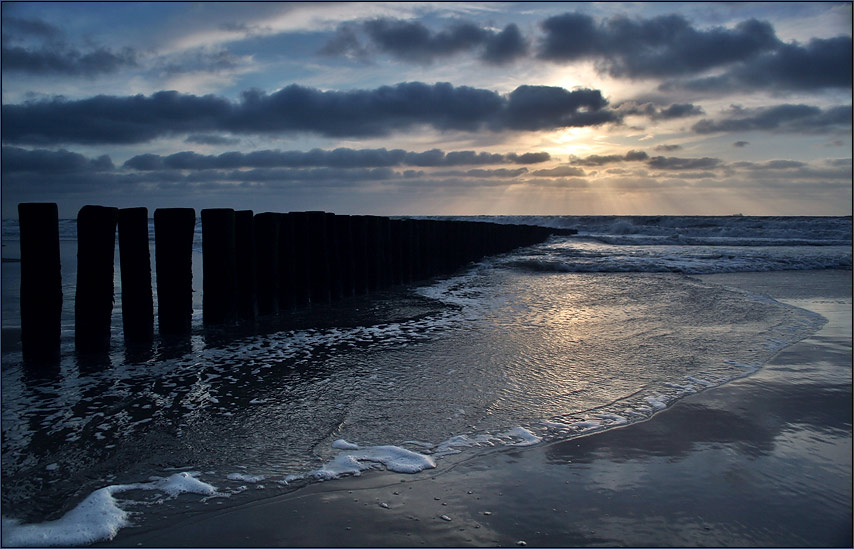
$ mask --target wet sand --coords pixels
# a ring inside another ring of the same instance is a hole
[[[121,530],[109,546],[355,546],[852,546],[852,326],[851,271],[820,271],[707,275],[703,280],[763,293],[784,302],[820,313],[829,321],[818,333],[784,350],[756,374],[686,398],[644,422],[567,441],[517,449],[506,448],[462,461],[450,467],[409,475],[378,472],[309,486],[291,493],[233,508]]]

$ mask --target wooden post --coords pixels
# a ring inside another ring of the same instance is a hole
[[[339,278],[341,286],[341,297],[349,297],[354,295],[355,289],[354,241],[352,229],[351,216],[343,215],[334,216],[336,239],[338,250]]]
[[[195,211],[189,208],[156,209],[154,213],[155,235],[155,258],[159,333],[166,336],[190,334],[191,328],[193,304],[192,293],[192,257],[195,226]]]
[[[410,222],[406,220],[390,220],[390,227],[392,250],[394,284],[408,284],[411,280],[411,260],[412,234]]]
[[[368,276],[367,283],[368,291],[375,291],[383,287],[383,283],[384,253],[380,222],[380,217],[369,215],[364,217],[365,223],[367,272]]]
[[[405,241],[408,270],[408,275],[405,282],[413,282],[419,279],[420,268],[419,257],[419,245],[418,222],[415,220],[408,219],[404,221],[405,233]]]
[[[118,213],[118,223],[121,279],[122,313],[124,338],[127,343],[149,343],[153,342],[154,318],[153,299],[151,279],[151,262],[149,244],[147,208],[121,208]]]
[[[416,270],[416,264],[417,242],[416,238],[415,225],[412,220],[402,220],[401,225],[403,234],[402,241],[403,268],[402,279],[402,283],[406,284],[412,282],[414,278]]]
[[[325,212],[317,211],[305,212],[307,225],[306,233],[308,240],[307,256],[310,265],[309,269],[311,281],[311,304],[328,304],[331,300],[328,249],[326,230]]]
[[[329,283],[330,297],[333,301],[341,299],[343,292],[343,280],[341,250],[339,243],[340,236],[338,230],[339,226],[335,218],[340,217],[332,213],[325,213],[326,247],[329,272]]]
[[[292,310],[297,307],[307,304],[308,297],[304,290],[304,286],[308,278],[305,272],[307,265],[304,261],[296,261],[297,253],[304,254],[304,248],[302,244],[305,240],[303,222],[297,222],[298,214],[294,213],[279,214],[280,225],[279,246],[279,295],[280,311]],[[297,225],[300,230],[300,234],[303,238],[298,239],[294,236]]]
[[[116,230],[118,208],[87,205],[80,209],[77,219],[78,237],[76,297],[75,298],[75,344],[77,351],[85,353],[101,353],[109,351],[111,317],[114,295],[114,261]]]
[[[201,213],[202,227],[203,271],[203,322],[207,325],[234,323],[237,318],[237,285],[235,229],[235,213],[233,209],[203,209]]]
[[[235,211],[236,266],[237,284],[237,305],[238,319],[250,321],[255,319],[257,312],[256,254],[256,249],[253,212],[248,210]]]
[[[421,220],[420,248],[421,258],[423,269],[423,278],[430,278],[439,273],[439,253],[437,239],[437,226],[438,222],[433,220]]]
[[[353,272],[354,292],[357,295],[362,295],[370,292],[370,285],[371,271],[368,259],[369,255],[367,242],[368,238],[367,233],[367,220],[366,216],[350,216],[351,228]]]
[[[23,358],[26,363],[58,363],[60,355],[61,314],[62,304],[61,273],[58,222],[58,209],[56,203],[22,203],[18,205],[20,236],[21,272],[20,297]]]
[[[279,303],[279,214],[266,212],[254,215],[254,223],[258,314],[263,315],[273,315],[279,312]]]
[[[312,278],[314,274],[311,270],[311,260],[310,245],[308,235],[309,229],[308,216],[307,212],[290,212],[287,217],[291,220],[290,247],[290,259],[292,272],[290,293],[295,307],[299,308],[308,306],[311,302],[312,284]]]
[[[378,219],[380,243],[382,254],[380,261],[380,281],[381,287],[385,288],[394,285],[394,268],[393,249],[390,231],[390,218],[381,216]]]

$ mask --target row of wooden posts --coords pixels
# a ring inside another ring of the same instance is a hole
[[[378,216],[338,215],[323,212],[259,213],[229,209],[202,209],[203,319],[204,325],[227,325],[254,320],[258,315],[275,315],[310,306],[446,274],[483,257],[543,241],[556,230],[530,225],[510,225],[482,222],[393,219]],[[147,208],[82,207],[77,216],[77,279],[75,303],[75,347],[79,353],[102,352],[109,350],[113,292],[115,236],[118,227],[121,280],[123,332],[126,343],[150,343],[154,336],[154,313]],[[19,210],[21,261],[21,311],[23,356],[27,362],[57,361],[59,352],[62,299],[57,205],[53,203],[20,203]],[[158,328],[161,336],[186,335],[191,332],[192,308],[192,256],[196,217],[192,208],[162,208],[154,211],[155,253]]]

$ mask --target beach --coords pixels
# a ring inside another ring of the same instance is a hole
[[[193,331],[183,342],[158,337],[147,350],[123,344],[121,281],[117,275],[110,352],[96,361],[75,351],[76,234],[73,223],[60,223],[63,279],[62,356],[57,368],[40,372],[22,363],[15,296],[21,279],[13,224],[4,220],[2,411],[2,541],[5,546],[140,545],[228,546],[565,545],[828,545],[851,526],[851,267],[850,218],[559,217],[495,219],[581,229],[577,236],[556,236],[543,243],[484,258],[448,275],[284,313],[234,330],[203,325],[201,232],[195,231]]]
[[[0,547],[504,547],[589,546],[854,547],[852,299],[854,232],[852,225],[852,2],[644,2],[595,3],[102,2],[3,2],[3,86],[0,236]]]
[[[851,467],[852,454],[851,331],[851,271],[828,270],[701,275],[703,281],[753,292],[821,314],[828,321],[818,332],[781,351],[754,374],[685,397],[644,421],[577,438],[521,448],[501,447],[463,459],[439,471],[426,470],[410,475],[370,471],[360,476],[313,484],[290,493],[193,516],[150,517],[143,525],[122,530],[112,541],[97,546],[632,546],[852,546]]]

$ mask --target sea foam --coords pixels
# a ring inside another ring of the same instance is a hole
[[[383,446],[375,446],[362,448],[356,444],[340,439],[333,443],[333,448],[345,450],[320,469],[310,472],[308,476],[318,480],[329,480],[339,478],[345,475],[359,476],[363,470],[375,468],[380,465],[385,466],[386,470],[402,473],[414,473],[427,469],[436,468],[436,463],[431,457],[396,446],[389,445]]]
[[[192,493],[206,495],[216,494],[216,488],[196,478],[197,472],[180,472],[165,478],[154,477],[148,482],[107,486],[94,491],[79,504],[58,520],[34,524],[21,524],[18,519],[2,518],[2,546],[71,546],[84,545],[112,539],[121,528],[129,524],[129,516],[113,495],[133,490],[153,490],[164,492],[171,498],[183,493]]]

